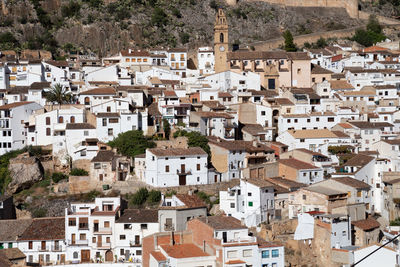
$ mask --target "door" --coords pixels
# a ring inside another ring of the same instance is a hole
[[[41,241],[41,250],[44,251],[46,250],[46,241]]]
[[[71,239],[71,244],[75,244],[75,240],[76,238],[75,234],[72,234]]]
[[[98,238],[97,243],[97,247],[102,247],[102,236],[100,236],[102,235],[98,236],[97,240]]]
[[[222,235],[223,233],[223,242],[226,243],[227,241],[227,232],[223,232]]]
[[[103,181],[103,174],[99,174],[99,181]]]
[[[63,264],[65,263],[65,254],[61,254],[60,262]]]
[[[108,262],[112,262],[113,260],[113,254],[111,250],[108,250],[105,255],[105,261]]]
[[[218,181],[218,175],[214,175],[214,182],[217,183]]]
[[[179,175],[179,185],[186,185],[186,175]]]
[[[81,262],[90,262],[90,250],[81,250]]]

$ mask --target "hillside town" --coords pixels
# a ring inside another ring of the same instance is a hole
[[[69,54],[65,60],[54,60],[47,52],[39,50],[0,50],[0,155],[9,157],[4,175],[11,178],[0,182],[0,266],[67,266],[176,267],[181,266],[216,267],[353,266],[399,266],[400,252],[400,42],[388,40],[366,47],[345,39],[323,48],[305,48],[300,51],[290,52],[280,49],[265,51],[231,45],[229,23],[223,9],[219,9],[215,17],[213,47],[198,47],[195,52],[185,48],[126,49],[104,58],[89,54]],[[42,210],[27,216],[26,206],[43,197],[35,194],[41,190],[52,197],[50,201],[66,200],[67,206],[59,206],[61,213],[54,215]]]

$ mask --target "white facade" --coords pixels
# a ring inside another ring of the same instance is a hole
[[[146,149],[146,164],[145,179],[147,184],[157,187],[166,187],[184,185],[208,184],[207,154],[201,148],[177,149],[169,148],[171,149]]]

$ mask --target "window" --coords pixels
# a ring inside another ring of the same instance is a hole
[[[235,208],[235,203],[230,203],[230,208]]]
[[[89,131],[84,131],[84,136],[88,136],[89,135]]]
[[[80,234],[80,240],[86,240],[86,234]]]
[[[50,128],[46,128],[46,136],[50,136],[51,134],[51,129]]]
[[[63,123],[64,121],[64,119],[61,115],[58,119],[58,123]]]
[[[104,118],[102,120],[102,126],[107,126],[107,120],[108,119]]]
[[[101,167],[101,163],[94,163],[94,169],[100,169]]]
[[[109,221],[105,221],[104,224],[104,228],[109,228],[110,226],[110,222]]]
[[[69,218],[69,222],[68,226],[76,226],[76,218]]]
[[[200,171],[200,164],[197,164],[197,171]]]
[[[120,235],[119,239],[121,240],[125,240],[126,238],[126,236],[124,235]]]
[[[29,241],[28,244],[28,249],[31,249],[29,250],[33,249],[33,241]]]
[[[166,165],[165,168],[165,172],[169,172],[169,165]]]
[[[96,243],[96,237],[92,237],[92,243]]]
[[[76,259],[78,259],[78,252],[75,251],[73,254],[73,258]]]
[[[302,195],[303,200],[306,200],[306,195]]]
[[[113,135],[113,130],[114,129],[110,128],[108,130],[108,135],[111,136]]]
[[[143,230],[148,228],[147,224],[141,224],[141,229]]]
[[[137,256],[141,256],[142,254],[142,250],[136,250],[136,254]]]
[[[243,257],[252,257],[252,250],[250,249],[245,249],[247,250],[243,250]]]
[[[279,250],[277,249],[273,249],[271,252],[272,258],[274,258],[279,257]]]
[[[270,257],[269,254],[269,250],[265,250],[263,251],[262,252],[262,258],[269,258]]]
[[[120,249],[120,256],[124,256],[125,252],[124,249]]]
[[[236,258],[237,256],[237,251],[235,250],[233,251],[228,251],[227,254],[227,258]]]
[[[110,243],[110,237],[106,237],[106,243]]]
[[[346,231],[342,231],[342,236],[346,236]]]
[[[249,207],[253,207],[253,202],[251,201],[249,201],[248,204]]]
[[[51,123],[50,118],[50,117],[46,117],[46,125],[50,125],[50,121]]]
[[[361,197],[361,193],[362,193],[359,189],[357,192],[357,197]]]
[[[252,193],[250,192],[248,192],[248,196],[252,196]]]
[[[301,143],[305,142],[305,139],[300,139],[300,142],[303,142]]]
[[[334,122],[334,117],[328,117],[328,122]]]

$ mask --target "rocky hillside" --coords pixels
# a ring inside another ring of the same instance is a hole
[[[216,9],[220,6],[224,6],[224,1],[208,0],[122,0],[116,1],[86,0],[10,0],[6,3],[5,15],[0,16],[0,49],[24,48],[35,49],[46,49],[61,55],[66,51],[72,51],[77,49],[83,51],[91,51],[101,56],[113,54],[126,47],[185,46],[192,48],[201,45],[212,44],[213,26]],[[349,18],[344,9],[314,8],[286,8],[262,2],[246,2],[234,7],[225,7],[231,27],[231,43],[239,43],[243,44],[278,37],[284,29],[288,28],[295,34],[302,34],[325,30],[339,29],[359,25],[360,22]]]

